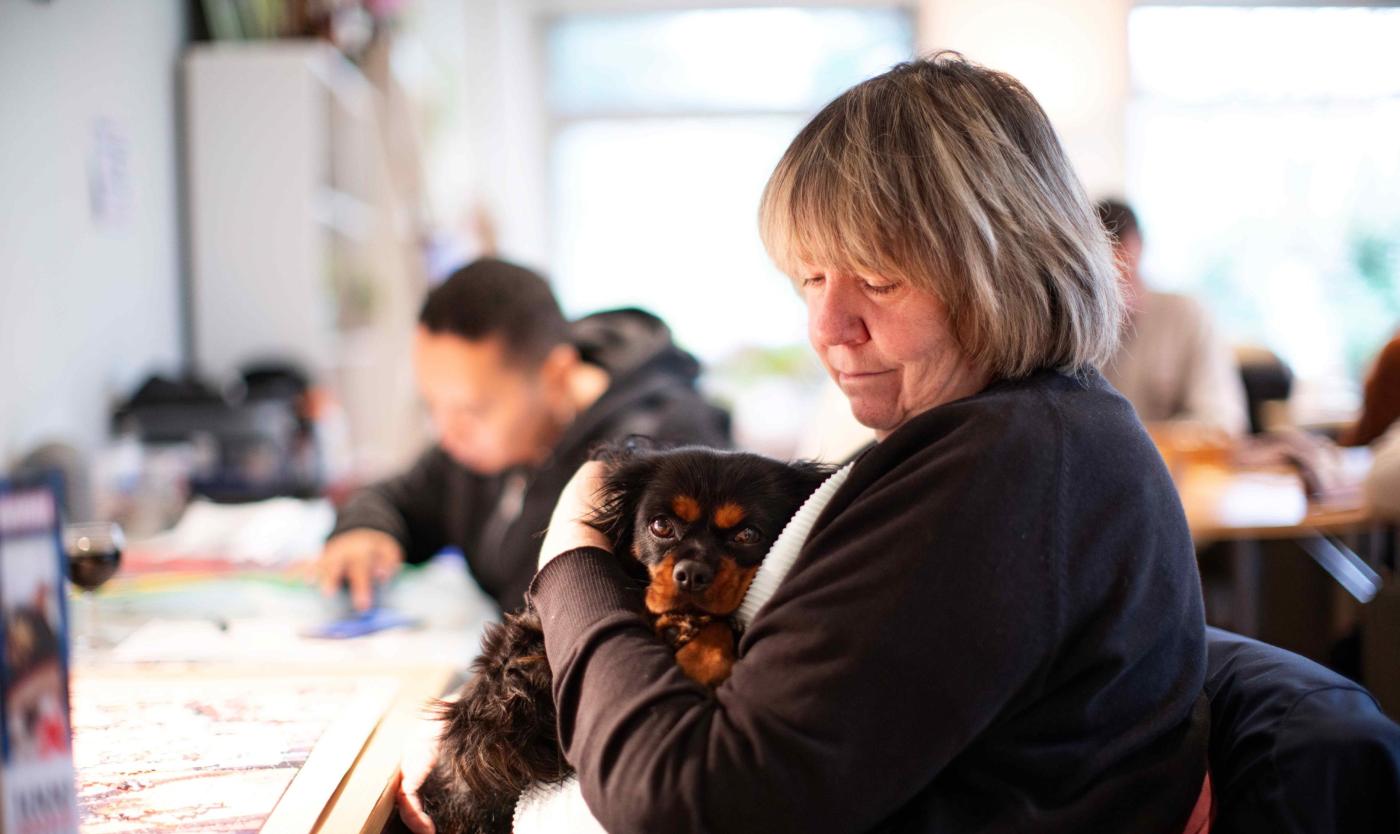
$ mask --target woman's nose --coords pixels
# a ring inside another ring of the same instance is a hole
[[[809,334],[815,345],[830,346],[861,343],[868,340],[869,335],[851,292],[839,281],[828,280],[821,290],[808,296]]]

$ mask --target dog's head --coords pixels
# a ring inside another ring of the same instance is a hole
[[[685,447],[666,451],[614,450],[601,455],[607,467],[600,512],[589,522],[612,539],[617,552],[635,558],[650,575],[645,604],[652,613],[692,612],[728,615],[738,607],[753,576],[782,527],[831,470],[815,463],[786,463],[753,454]]]

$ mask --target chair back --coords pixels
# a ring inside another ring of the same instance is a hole
[[[1393,834],[1400,831],[1400,727],[1384,715],[1373,697],[1361,686],[1313,662],[1285,650],[1211,627],[1207,630],[1208,664],[1206,688],[1212,715],[1210,759],[1217,811],[1213,832],[1220,834]]]
[[[1236,357],[1248,408],[1251,433],[1258,434],[1269,428],[1264,409],[1267,402],[1287,401],[1291,395],[1293,380],[1292,370],[1275,354],[1266,348],[1250,346],[1236,348]]]

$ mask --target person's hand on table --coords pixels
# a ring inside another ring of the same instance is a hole
[[[348,584],[352,603],[356,611],[365,611],[372,603],[374,584],[386,582],[400,569],[405,559],[403,549],[393,537],[381,531],[362,528],[349,530],[333,537],[328,541],[316,564],[316,576],[323,593],[329,596],[338,592],[342,580]]]
[[[550,561],[562,553],[581,547],[597,547],[611,552],[611,543],[606,536],[582,520],[594,514],[603,483],[604,465],[598,461],[589,461],[579,468],[561,493],[551,517],[548,529],[542,543],[537,567],[541,569]]]
[[[396,803],[399,815],[405,826],[415,834],[435,834],[435,827],[431,819],[423,810],[418,791],[433,768],[438,754],[440,721],[424,714],[409,730],[401,757],[400,767],[401,775],[396,792]]]

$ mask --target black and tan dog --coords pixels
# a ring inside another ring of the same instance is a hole
[[[782,527],[831,470],[812,463],[788,464],[757,455],[693,448],[664,451],[622,451],[603,454],[606,470],[600,511],[589,523],[608,535],[628,571],[645,587],[645,615],[659,636],[671,647],[682,670],[695,681],[714,688],[727,677],[735,657],[736,630],[732,619],[760,563]],[[438,705],[443,726],[437,766],[419,793],[440,834],[491,834],[510,831],[516,799],[530,785],[563,781],[572,771],[559,749],[549,669],[537,615],[528,609],[487,630],[481,654],[459,700]]]

